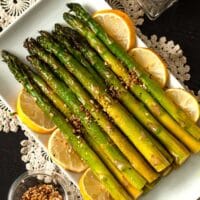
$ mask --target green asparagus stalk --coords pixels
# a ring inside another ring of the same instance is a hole
[[[114,174],[115,174],[119,181],[134,198],[135,199],[136,199],[140,196],[142,195],[143,191],[134,189],[131,185],[127,184],[127,183],[124,178],[121,174],[119,170],[108,160],[110,159],[107,159],[104,157],[101,158],[103,161]],[[95,147],[98,147],[94,140],[86,133],[85,135],[84,133],[84,137],[88,143],[95,151],[99,156],[100,154],[100,149]]]
[[[39,87],[40,89],[59,111],[63,113],[67,118],[69,121],[73,114],[72,113],[66,104],[60,99],[58,95],[53,92],[53,91],[43,79],[37,74],[30,69],[30,67],[22,63],[21,62],[21,67],[22,67],[24,71],[26,71],[27,74],[30,79],[34,81],[35,85],[37,85],[38,89]]]
[[[136,147],[144,156],[155,169],[159,172],[167,168],[171,164],[167,160],[162,154],[156,146],[155,146],[146,130],[130,115],[118,101],[112,99],[112,98],[101,86],[101,85],[96,82],[91,74],[83,67],[69,54],[58,44],[53,41],[49,37],[41,36],[37,38],[41,46],[51,53],[55,54],[58,58],[72,74],[76,75],[75,76],[97,101],[101,104],[104,109],[112,118],[115,122],[120,128],[127,136]]]
[[[96,113],[94,117],[99,123],[100,125],[110,136],[112,138],[114,137],[113,133],[114,129],[112,128],[107,128],[112,126],[109,124],[109,120],[104,117],[104,121],[102,124],[102,116],[101,118],[98,112]],[[139,173],[140,172],[142,171],[142,175],[149,181],[153,181],[152,177],[155,178],[155,176],[151,176],[154,174],[147,172],[150,170],[141,170],[141,165],[136,165],[136,162],[138,158],[136,159],[134,159],[129,156],[129,160],[135,168],[135,169],[139,169]],[[65,45],[64,43],[65,47],[69,50],[70,53],[71,49],[75,50],[76,52],[74,44],[73,47],[69,44],[72,42],[69,42],[62,37],[64,36],[60,33],[64,31],[61,26],[57,26],[56,29],[57,34],[59,34],[59,37],[54,36],[59,40],[64,41]],[[173,157],[164,149],[162,145],[152,138],[153,142],[166,158],[168,159],[169,163],[172,163],[173,161]],[[74,35],[76,34],[76,31],[75,31],[68,27],[65,27],[65,30],[68,29],[65,32],[65,37],[67,34],[68,39],[71,40],[70,35]],[[119,146],[124,146],[119,137],[117,137],[117,141],[115,138],[113,139],[114,143],[119,144]],[[70,78],[65,77],[63,78],[61,77],[64,72],[60,72],[61,75],[60,76],[61,79],[65,79],[65,82],[68,84]],[[76,90],[74,93],[78,94],[80,99],[84,98],[81,96],[84,96],[81,92]],[[50,36],[49,33],[42,31],[42,35],[49,37]],[[97,110],[91,107],[90,108],[89,107],[90,111],[92,114],[94,109],[96,111]],[[85,97],[84,100],[84,104],[90,100],[88,99],[87,101]],[[79,56],[75,56],[77,60],[80,60]],[[124,153],[123,149],[121,147],[120,150]],[[112,133],[109,134],[110,130],[112,130]],[[81,57],[81,60],[83,60],[83,57]],[[69,36],[68,32],[70,32],[70,34]],[[72,54],[75,55],[79,55],[77,54]],[[103,84],[102,87],[105,87]],[[125,151],[125,155],[127,154]],[[131,148],[129,147],[130,148],[125,148],[127,149]],[[107,120],[107,124],[106,122]]]
[[[147,88],[147,89],[153,96],[167,111],[179,124],[182,127],[193,136],[197,139],[200,140],[200,129],[197,124],[194,123],[183,110],[173,103],[171,99],[167,97],[167,96],[157,82],[150,78],[150,76],[134,61],[132,57],[127,54],[128,53],[110,37],[108,35],[100,25],[96,22],[95,21],[80,4],[72,3],[67,5],[71,10],[75,12],[77,16],[81,18],[92,30],[104,43],[111,52],[120,60],[125,64],[130,71],[134,72],[137,76]],[[121,68],[123,69],[124,68],[121,64]],[[108,63],[111,64],[113,63]]]
[[[95,79],[96,80],[105,87],[105,82],[103,80],[97,73],[93,68],[91,68],[89,63],[79,51],[74,50],[74,48],[68,48],[68,50],[72,56],[73,55],[76,59],[76,57],[79,57],[80,60],[79,60],[82,65],[92,74],[93,74],[93,75]],[[52,36],[57,40],[58,38],[58,40],[62,40],[62,36],[60,34],[56,34],[59,33],[62,26],[59,24],[55,24],[55,29],[56,33],[55,31]],[[64,45],[70,47],[73,45],[69,43],[71,42],[69,42]],[[69,31],[71,30],[71,34],[73,34],[74,31],[71,28]],[[46,34],[48,34],[47,31]]]
[[[70,109],[53,91],[46,83],[44,80],[35,73],[29,69],[27,70],[26,68],[28,74],[41,90],[53,103],[67,118],[75,127],[78,130],[80,130],[80,132],[83,136],[86,141],[92,148],[93,149],[95,149],[95,152],[100,156],[103,161],[113,173],[120,182],[124,187],[130,194],[135,199],[137,199],[142,193],[142,191],[138,190],[134,187],[128,183],[121,173],[112,163],[109,159],[103,156],[100,155],[102,155],[98,146],[93,139],[82,126],[79,125],[78,120],[74,120],[74,118],[72,118],[73,115]],[[25,68],[27,67],[23,65]]]
[[[7,52],[3,50],[2,55],[5,62],[7,63],[10,70],[18,81],[23,85],[26,90],[35,100],[38,105],[55,124],[62,132],[67,140],[72,146],[82,159],[86,162],[98,179],[105,187],[111,195],[115,200],[124,199],[122,200],[132,199],[121,186],[111,174],[102,162],[95,153],[85,142],[81,137],[77,137],[74,133],[74,128],[67,122],[65,118],[49,101],[32,82],[30,82],[28,77],[24,71],[14,62],[18,59]]]
[[[28,49],[29,53],[37,55],[38,57],[49,65],[54,73],[68,85],[71,89],[77,96],[81,102],[85,107],[92,115],[98,123],[110,137],[120,150],[126,157],[135,169],[150,183],[154,181],[154,180],[158,178],[158,174],[153,170],[133,146],[116,127],[113,123],[111,123],[107,115],[103,111],[102,109],[98,109],[95,102],[91,98],[90,96],[67,70],[51,54],[45,51],[38,45],[34,39],[30,39],[25,41],[24,46]]]
[[[200,142],[198,141],[183,128],[185,127],[180,127],[177,123],[160,105],[146,90],[143,85],[141,86],[140,82],[137,78],[136,73],[129,73],[123,66],[109,51],[105,46],[95,35],[91,30],[76,17],[67,13],[64,14],[64,19],[82,35],[86,38],[90,45],[97,51],[104,61],[108,63],[108,67],[111,67],[112,71],[120,77],[126,84],[130,89],[133,94],[143,102],[156,118],[163,124],[181,141],[193,152],[196,153],[200,151]]]
[[[101,150],[102,154],[106,155],[115,166],[120,170],[124,177],[128,182],[139,190],[143,188],[146,182],[144,178],[140,175],[134,169],[112,141],[110,139],[105,132],[101,129],[90,114],[84,107],[76,97],[74,93],[61,81],[54,76],[45,64],[40,61],[37,57],[33,56],[26,57],[29,62],[33,65],[40,75],[48,84],[53,90],[67,105],[71,110],[76,117],[79,118],[82,124],[91,136],[98,144],[98,146]]]
[[[90,103],[91,104],[90,108],[86,108],[92,113],[94,118],[98,121],[101,127],[106,131],[107,131],[108,135],[115,139],[115,140],[112,140],[116,143],[114,144],[120,144],[117,146],[124,146],[122,142],[121,141],[122,138],[117,137],[118,140],[116,142],[116,140],[113,135],[113,132],[109,134],[110,130],[109,129],[114,130],[110,128],[112,124],[108,124],[109,120],[109,119],[104,117],[104,123],[102,123],[102,119],[100,116],[100,112]],[[152,142],[153,142],[162,154],[166,157],[170,164],[173,162],[173,157],[164,149],[162,145],[153,138],[151,137]],[[64,70],[57,75],[62,79],[64,80],[65,79],[65,81],[69,86],[72,82],[69,77],[64,77],[64,79],[63,78]],[[129,160],[132,160],[129,162],[133,163],[134,168],[140,169],[139,170],[140,173],[142,171],[140,167],[142,166],[135,167],[136,166],[135,161],[136,161],[134,158],[134,164],[133,161],[133,156],[131,159],[129,155]],[[75,90],[74,93],[77,94],[77,95],[79,99],[83,99],[84,95],[80,92],[80,88],[79,91]],[[51,36],[48,32],[42,31],[39,32],[44,36],[51,38]],[[87,101],[85,97],[82,103],[86,106],[87,104],[84,102],[90,102],[90,96],[89,98],[88,96]],[[144,173],[147,177],[152,177],[152,173],[151,172],[148,176],[147,175],[146,173],[150,170],[142,172],[143,175]],[[65,45],[65,47],[66,43],[69,50],[70,43],[69,42],[68,44],[66,40]],[[78,54],[73,54],[77,59],[79,59]],[[55,73],[59,72],[58,71],[58,66],[56,66]],[[71,29],[67,28],[70,30],[71,30],[71,34],[75,34],[73,30]],[[104,87],[102,89],[106,86],[104,85],[104,84],[100,86]],[[48,58],[44,61],[48,62]],[[65,38],[63,38],[58,37],[62,40]],[[162,172],[165,173],[165,170]],[[92,68],[89,66],[88,66],[88,67]],[[169,168],[165,169],[168,170],[168,169]],[[154,176],[153,176],[154,178],[156,177]],[[83,59],[82,57],[81,59]],[[100,84],[100,82],[98,83]],[[128,151],[130,152],[130,150]],[[130,153],[128,154],[130,155]],[[75,52],[75,49],[74,50]],[[121,148],[120,149],[121,151]]]
[[[89,45],[74,31],[72,36],[71,34],[71,40],[73,40],[75,45],[83,54],[90,62],[92,65],[107,83],[111,88],[111,92],[114,90],[115,95],[129,110],[146,128],[156,136],[174,157],[177,164],[182,164],[190,155],[188,151],[182,143],[181,143],[173,136],[158,122],[156,120],[149,111],[145,108],[144,104],[140,102],[127,90],[125,88],[121,83],[115,74],[107,67],[103,61]],[[63,38],[59,41],[64,44],[67,38]],[[63,34],[68,33],[69,36],[70,32],[67,30],[63,30]]]

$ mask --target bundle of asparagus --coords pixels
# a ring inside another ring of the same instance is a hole
[[[24,44],[30,54],[27,59],[33,67],[27,66],[16,57],[4,50],[2,56],[15,77],[34,98],[39,107],[45,112],[63,133],[66,139],[80,156],[84,160],[111,195],[113,199],[136,199],[159,181],[161,176],[171,171],[174,166],[179,166],[185,162],[190,155],[190,151],[196,153],[200,151],[200,128],[188,118],[186,114],[166,97],[163,90],[141,68],[125,51],[108,36],[101,26],[94,21],[81,5],[73,3],[67,5],[75,14],[64,13],[64,18],[72,28],[55,25],[55,30],[51,33],[40,31],[40,36],[35,39],[27,39]]]
[[[68,13],[64,13],[64,19],[73,27],[78,30],[90,41],[91,45],[95,47],[98,52],[106,51],[108,53],[100,54],[110,65],[116,73],[121,77],[125,79],[128,78],[126,75],[124,66],[110,53],[107,50],[104,45],[115,55],[116,55],[118,59],[122,61],[125,66],[132,72],[136,75],[139,80],[144,84],[147,89],[153,96],[168,112],[176,121],[182,127],[198,140],[200,139],[200,128],[189,118],[185,112],[178,107],[166,96],[164,92],[154,80],[150,78],[148,74],[144,70],[126,53],[122,47],[121,47],[110,37],[107,34],[99,24],[95,22],[86,10],[79,4],[71,3],[67,6],[78,16],[76,17]],[[97,48],[100,41],[94,36],[98,36],[104,43],[101,48]],[[89,26],[93,32],[88,31],[87,26],[83,26],[85,24]],[[77,17],[78,17],[85,22],[81,23]]]
[[[126,157],[135,169],[140,172],[143,177],[150,183],[154,181],[158,176],[158,174],[152,170],[144,159],[130,143],[109,119],[108,117],[98,105],[89,95],[79,83],[56,59],[52,55],[45,51],[38,45],[34,39],[30,39],[25,42],[25,47],[28,48],[29,52],[38,56],[42,60],[48,64],[56,75],[66,83],[77,96],[81,102],[91,114],[102,128],[110,137],[120,150]]]
[[[98,178],[106,187],[114,199],[131,199],[127,193],[126,193],[113,176],[107,169],[102,162],[94,152],[83,139],[82,137],[78,135],[76,131],[69,122],[67,122],[65,117],[61,113],[61,112],[52,105],[48,98],[44,97],[44,96],[39,89],[30,79],[25,71],[21,67],[21,62],[17,58],[5,51],[3,51],[2,54],[4,60],[8,65],[9,68],[14,75],[17,80],[21,83],[29,94],[33,97],[40,108],[50,117],[57,127],[61,130],[65,137],[84,161],[87,163]]]
[[[64,13],[64,19],[75,29],[87,39],[90,44],[99,54],[102,58],[108,65],[116,74],[121,79],[125,82],[127,86],[135,96],[141,100],[158,120],[164,124],[167,128],[192,151],[196,153],[200,151],[199,145],[195,139],[199,140],[200,134],[200,128],[190,120],[184,112],[184,119],[179,113],[183,113],[181,109],[174,105],[174,103],[165,95],[163,90],[151,79],[148,76],[128,54],[116,43],[109,37],[99,24],[97,24],[85,10],[80,5],[75,3],[72,3],[67,6],[76,13],[78,17],[75,16],[68,13]],[[148,80],[155,85],[155,89],[152,85],[152,92],[156,93],[157,101],[153,98],[149,92],[150,89],[147,90],[146,86],[142,81],[142,85],[140,81],[143,76]],[[124,59],[122,60],[126,65],[128,64],[131,68],[135,67],[129,72],[117,58]],[[169,106],[175,109],[172,111],[168,111],[167,107]],[[176,115],[177,121],[170,117]],[[112,55],[118,53],[117,57],[118,58]],[[108,49],[108,48],[112,49],[112,54]],[[165,103],[162,101],[169,101],[170,103]],[[136,65],[139,69],[135,70]],[[137,71],[140,71],[140,74],[135,74],[139,72]],[[189,130],[194,129],[193,132]],[[163,106],[161,108],[160,104]],[[96,36],[98,33],[98,37]]]
[[[72,49],[73,46],[70,47],[70,41],[73,41],[75,46],[79,49],[78,53],[80,50],[90,62],[91,64],[105,80],[110,87],[110,88],[115,90],[115,95],[133,115],[135,115],[138,120],[151,132],[165,145],[168,150],[174,157],[177,164],[180,164],[185,161],[189,155],[187,149],[174,137],[159,123],[156,120],[151,114],[145,107],[144,104],[136,100],[136,98],[127,90],[125,88],[120,81],[112,71],[108,68],[100,57],[96,53],[87,43],[84,39],[80,37],[76,31],[70,31],[70,28],[66,27],[63,28],[62,26],[56,25],[55,29],[57,30],[58,34],[56,36],[59,40],[61,42],[65,45],[67,49]],[[69,36],[67,41],[65,35]],[[73,51],[77,51],[74,48]],[[77,60],[80,60],[77,56]]]

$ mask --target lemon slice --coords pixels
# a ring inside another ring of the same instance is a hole
[[[134,47],[136,39],[135,27],[132,21],[127,14],[119,10],[113,10],[102,10],[95,13],[94,13],[93,17],[98,23],[102,25],[102,26],[108,34],[126,50],[128,50]]]
[[[63,134],[58,130],[60,129],[56,129],[52,134],[49,139],[48,144],[48,150],[49,154],[53,161],[65,169],[70,170],[76,172],[80,172],[84,171],[87,167],[87,165],[82,161],[78,155],[73,149],[71,145],[67,142],[66,138],[64,138]]]
[[[137,63],[141,65],[145,70],[147,72],[152,76],[152,78],[158,82],[162,88],[165,87],[166,84],[168,80],[168,72],[166,63],[158,56],[155,52],[148,48],[141,48],[137,47],[139,48],[133,48],[129,53],[134,59]]]
[[[167,96],[169,96],[174,102],[176,104],[182,108],[194,122],[197,122],[199,118],[200,114],[199,106],[198,102],[194,96],[188,92],[183,89],[179,89],[174,88],[170,89],[167,89],[166,92]]]
[[[23,89],[19,94],[18,96],[17,103],[17,112],[19,117],[23,123],[27,125],[30,129],[38,133],[45,134],[51,133],[55,128],[55,126],[51,121],[45,114],[38,106],[35,102],[32,96],[30,95]]]
[[[80,191],[82,195],[84,200],[112,200],[111,196],[109,194],[105,189],[104,187],[98,180],[92,172],[91,169],[88,169],[81,177],[79,181],[79,185]]]

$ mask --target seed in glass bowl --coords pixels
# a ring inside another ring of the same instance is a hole
[[[41,184],[33,187],[30,187],[22,196],[21,200],[52,200],[63,200],[63,199],[62,195],[58,192],[54,186],[50,184]]]

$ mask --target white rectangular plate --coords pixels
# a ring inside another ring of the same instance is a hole
[[[27,51],[23,47],[23,41],[28,37],[36,37],[39,30],[52,30],[55,22],[63,23],[62,14],[67,10],[66,3],[70,1],[62,0],[42,0],[21,18],[0,36],[0,49],[5,49],[15,54],[25,61],[25,56],[27,55]],[[140,199],[143,200],[196,200],[200,195],[200,159],[199,155],[194,155],[179,169],[175,170],[168,176],[162,179],[158,185],[150,192]],[[0,61],[0,93],[6,104],[14,111],[15,107],[17,96],[22,86],[16,81],[6,65],[6,64]],[[91,12],[102,9],[109,8],[109,5],[103,0],[93,1],[95,0],[75,0],[80,3]],[[22,124],[22,126],[32,134],[38,142],[39,142],[46,148],[47,141],[49,136],[39,135],[34,133]],[[174,76],[170,74],[169,87],[180,88],[183,86],[176,80]],[[77,174],[65,171],[65,173],[76,185],[80,174]],[[145,47],[145,44],[137,37],[137,45]]]

